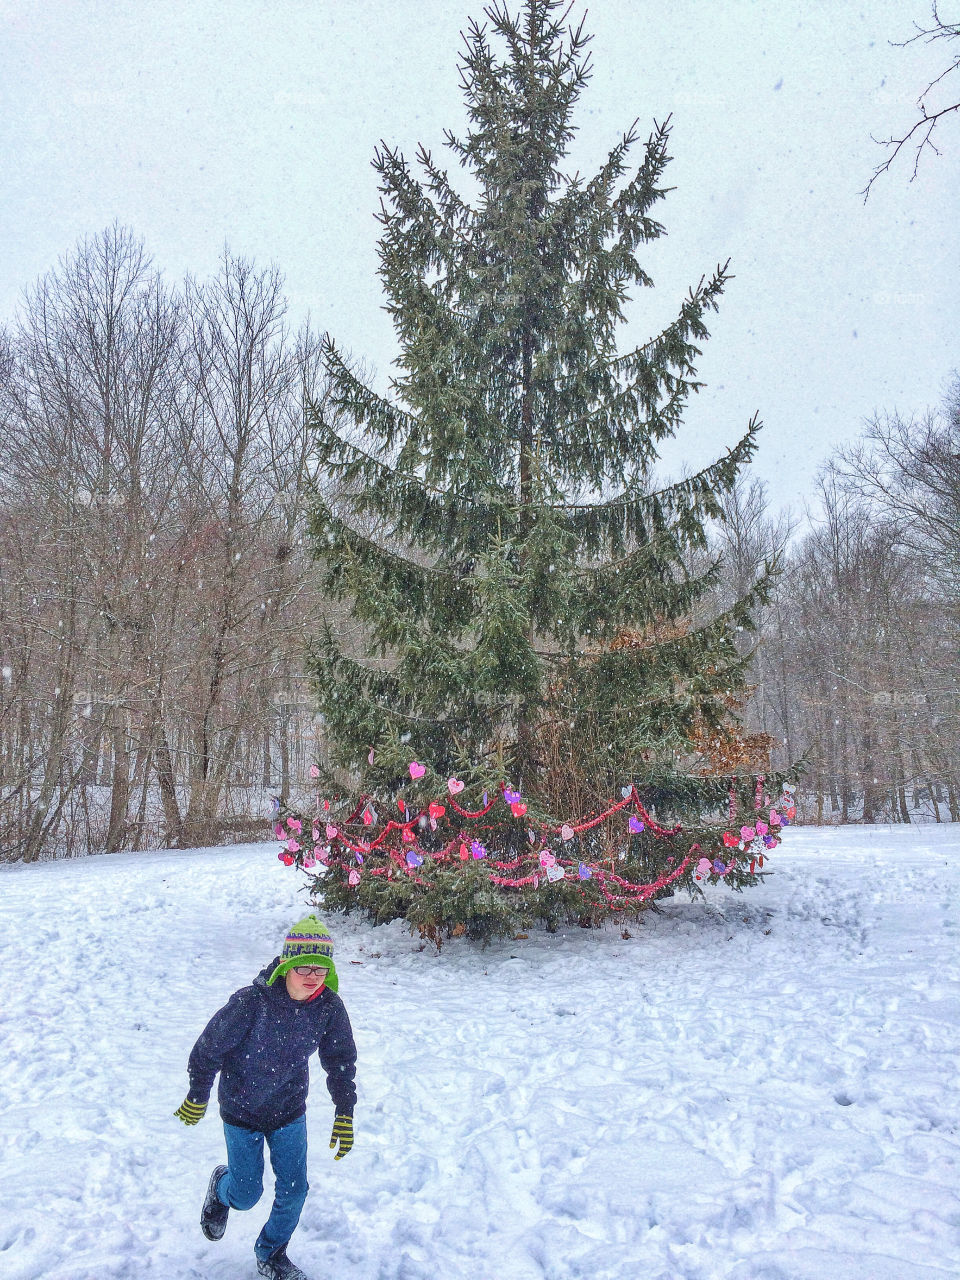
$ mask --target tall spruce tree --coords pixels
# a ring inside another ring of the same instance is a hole
[[[722,458],[693,476],[657,488],[652,477],[660,443],[677,432],[688,396],[699,388],[694,365],[728,274],[723,267],[691,289],[673,322],[644,346],[618,354],[616,338],[631,292],[653,286],[638,252],[665,231],[650,214],[663,196],[669,124],[655,125],[634,168],[638,136],[631,127],[590,181],[563,173],[575,105],[589,78],[588,35],[566,22],[566,0],[525,0],[521,15],[496,5],[466,31],[461,71],[469,125],[462,138],[447,132],[446,143],[471,178],[469,200],[425,148],[418,151],[419,178],[400,152],[382,145],[373,162],[382,182],[380,273],[400,348],[389,398],[372,391],[329,337],[324,350],[331,391],[323,406],[312,406],[319,483],[312,511],[312,537],[328,595],[346,601],[363,642],[328,623],[312,648],[312,670],[334,764],[350,771],[350,797],[323,814],[334,835],[315,886],[328,905],[359,906],[380,921],[403,917],[433,938],[444,928],[484,938],[537,918],[595,920],[612,910],[636,910],[672,884],[696,885],[700,855],[731,854],[722,840],[731,780],[712,771],[696,743],[734,736],[747,659],[735,644],[769,587],[769,571],[724,613],[708,610],[720,565],[708,552],[707,525],[756,446],[757,420]],[[756,853],[774,843],[775,830],[722,870],[734,888],[756,881]],[[754,778],[741,775],[737,787],[748,814],[754,815]],[[591,827],[613,798],[622,808]]]

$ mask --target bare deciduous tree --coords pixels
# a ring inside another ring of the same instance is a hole
[[[261,793],[279,771],[281,791],[302,766],[314,726],[300,678],[303,641],[318,607],[301,533],[311,448],[304,403],[324,397],[316,339],[308,332],[288,334],[280,276],[225,253],[216,279],[170,292],[135,236],[116,226],[84,243],[27,293],[16,327],[0,341],[0,443],[8,460],[0,491],[0,838],[6,856],[34,858],[85,846],[110,850],[160,839],[176,844],[215,838],[232,817],[263,824]]]

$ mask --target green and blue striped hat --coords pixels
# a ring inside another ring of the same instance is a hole
[[[333,941],[326,927],[316,916],[311,914],[298,921],[287,933],[281,953],[279,962],[267,981],[269,986],[295,966],[314,965],[323,967],[327,970],[325,986],[336,993],[338,987],[338,979],[333,959]]]

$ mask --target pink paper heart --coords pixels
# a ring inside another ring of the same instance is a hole
[[[368,755],[368,764],[373,765],[375,757],[375,753],[372,748]]]
[[[412,779],[417,780],[423,777],[426,771],[426,767],[416,761],[412,761],[409,766],[409,772]]]
[[[759,819],[755,824],[755,830],[758,835],[766,835],[769,829],[767,823]]]
[[[551,867],[556,864],[556,857],[551,853],[547,851],[542,851],[539,856],[540,865],[545,868]]]
[[[564,824],[561,828],[561,837],[563,841],[569,841],[574,837],[575,833],[573,827],[568,824]]]
[[[360,873],[354,868],[349,872],[348,879],[348,883],[352,886],[356,886],[360,881]]]
[[[456,795],[462,792],[465,786],[464,782],[461,781],[454,777],[450,777],[447,782],[448,790],[451,795]]]
[[[309,771],[311,778],[317,778],[320,776],[320,772],[319,768],[315,765],[311,765]]]
[[[753,839],[756,833],[754,828],[750,826],[742,826],[740,829],[741,838],[745,841],[749,841]]]
[[[363,811],[362,818],[363,824],[367,826],[372,825],[374,820],[371,812],[368,808]]]
[[[334,840],[339,834],[337,827],[329,824],[327,824],[325,828],[325,833],[328,840]]]
[[[286,842],[286,849],[293,854],[300,850],[301,846],[295,839],[291,838]]]
[[[712,872],[713,868],[711,863],[706,857],[699,859],[697,866],[697,873],[702,876],[708,875]]]

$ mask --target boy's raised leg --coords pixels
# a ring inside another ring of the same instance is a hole
[[[201,1214],[201,1228],[205,1236],[212,1241],[220,1240],[224,1236],[229,1210],[220,1199],[216,1191],[222,1177],[227,1171],[227,1165],[218,1165],[211,1174]]]

